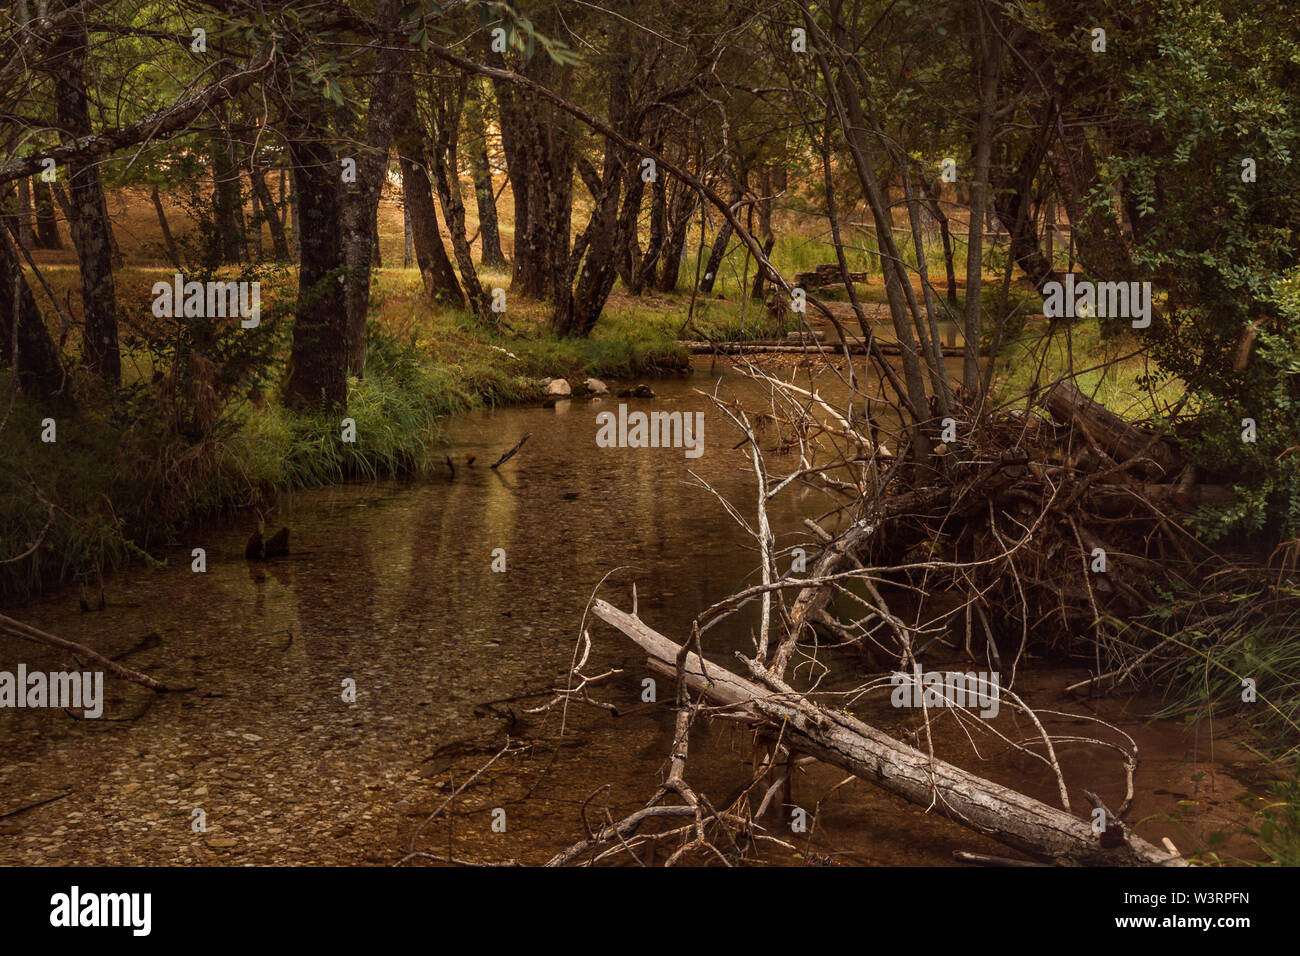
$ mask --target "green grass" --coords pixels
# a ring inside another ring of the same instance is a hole
[[[173,407],[145,383],[153,369],[145,356],[123,356],[132,386],[112,395],[79,378],[76,412],[57,413],[57,442],[40,442],[44,413],[18,399],[0,442],[0,602],[17,602],[56,585],[81,581],[173,543],[195,523],[244,508],[265,508],[283,491],[340,482],[417,475],[440,460],[442,420],[473,409],[532,400],[540,396],[539,378],[635,378],[680,371],[690,358],[675,341],[682,316],[640,305],[612,305],[589,339],[558,339],[546,329],[546,305],[521,303],[508,315],[516,334],[498,334],[482,328],[470,315],[427,306],[415,270],[381,270],[375,286],[365,376],[350,383],[347,415],[356,423],[356,442],[344,443],[339,415],[302,415],[287,410],[275,400],[282,355],[260,399],[236,390],[214,425],[201,435],[177,423]],[[9,376],[0,374],[0,395],[10,394]],[[35,551],[18,561],[7,561],[35,544]]]
[[[1165,644],[1159,665],[1145,668],[1142,679],[1146,685],[1163,691],[1163,705],[1149,716],[1159,720],[1207,721],[1212,734],[1226,730],[1268,764],[1288,772],[1291,778],[1269,786],[1272,802],[1260,814],[1254,826],[1241,832],[1255,840],[1276,865],[1300,865],[1300,728],[1300,643],[1294,638],[1300,619],[1300,589],[1288,582],[1261,579],[1250,571],[1219,575],[1200,587],[1180,586],[1164,595],[1161,602],[1133,620],[1106,619],[1123,643],[1138,648]]]
[[[777,238],[769,258],[782,275],[792,281],[797,273],[813,270],[816,266],[838,262],[834,245],[828,239],[784,233]],[[742,243],[734,237],[720,266],[710,295],[739,300],[751,290],[755,269],[755,260]],[[846,259],[851,272],[866,272],[870,276],[879,277],[874,239],[854,230],[843,235]],[[703,276],[711,250],[707,243],[701,253],[698,244],[688,244],[687,255],[681,266],[680,284],[687,289],[694,281],[699,260],[699,274]],[[944,277],[944,270],[941,245],[926,243],[926,251],[932,283]],[[914,267],[915,259],[909,233],[904,258]],[[899,242],[903,240],[903,233],[898,233]]]
[[[1080,390],[1116,413],[1128,419],[1159,417],[1182,398],[1185,390],[1180,379],[1162,374],[1145,355],[1136,355],[1142,344],[1129,334],[1106,338],[1094,322],[1052,323],[1042,316],[1041,298],[1012,290],[1012,303],[1018,302],[1018,314],[1025,321],[1018,333],[1002,344],[997,361],[996,389],[1002,401],[1009,401],[1031,393],[1035,388],[1072,375]],[[996,301],[987,301],[990,295],[1001,296],[986,289],[986,304],[996,311]]]
[[[1256,737],[1258,751],[1272,759],[1292,759],[1300,747],[1300,643],[1294,639],[1300,621],[1300,589],[1290,584],[1264,582],[1239,575],[1235,579],[1222,575],[1203,591],[1190,590],[1170,597],[1133,624],[1152,635],[1165,633],[1171,649],[1180,652],[1149,674],[1150,683],[1165,690],[1165,706],[1153,716],[1164,718],[1184,717],[1190,720],[1211,716],[1231,718],[1236,725],[1249,729]],[[1254,699],[1243,700],[1245,681],[1250,681]]]
[[[1272,865],[1292,867],[1300,866],[1300,768],[1293,779],[1272,784],[1269,789],[1274,801],[1261,812],[1259,827],[1245,831],[1249,835],[1257,840],[1261,849],[1269,858]]]

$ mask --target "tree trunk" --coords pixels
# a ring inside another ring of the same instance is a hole
[[[62,388],[63,371],[57,349],[45,325],[23,271],[19,257],[8,234],[0,234],[0,359],[16,370],[19,384],[24,394],[37,400],[47,400]],[[15,343],[18,351],[16,360],[14,354]]]
[[[22,177],[17,184],[17,222],[19,241],[24,249],[30,250],[35,248],[35,236],[33,224],[32,202],[29,177]]]
[[[282,228],[290,228],[292,224],[290,220],[290,202],[288,178],[285,168],[279,168],[278,173],[278,200],[277,209],[279,213]]]
[[[251,218],[248,224],[250,233],[249,240],[250,261],[260,262],[263,258],[264,249],[263,245],[262,226],[264,215],[262,211],[260,197],[256,189],[250,188],[249,195]]]
[[[667,212],[668,178],[666,174],[660,174],[652,185],[651,196],[650,225],[646,248],[643,254],[639,248],[638,229],[630,229],[626,246],[628,253],[625,259],[627,266],[625,282],[631,295],[640,295],[648,283],[656,277],[665,242],[667,225]],[[635,170],[631,175],[640,175]]]
[[[758,177],[758,186],[761,198],[754,204],[759,220],[759,232],[762,237],[764,258],[769,258],[775,242],[771,221],[772,172],[770,168],[765,167],[760,170]],[[767,276],[761,264],[756,264],[755,276],[750,297],[757,301],[761,301]]]
[[[687,235],[698,198],[695,192],[684,183],[675,181],[669,185],[669,200],[667,206],[668,227],[660,259],[658,291],[671,292],[676,290],[679,281],[680,271],[685,255]]]
[[[464,308],[466,302],[453,266],[446,253],[438,226],[431,185],[425,167],[413,161],[404,153],[400,159],[404,188],[405,201],[409,210],[415,256],[421,272],[425,290],[431,300],[442,302],[457,308]]]
[[[151,200],[155,209],[164,241],[164,246],[171,262],[178,272],[183,271],[179,251],[172,235],[159,192],[158,188],[155,184],[151,189]]]
[[[37,248],[54,250],[62,248],[62,242],[57,224],[57,219],[54,209],[54,198],[49,184],[42,181],[39,177],[34,177],[33,184],[35,199],[36,231],[35,242]]]
[[[715,239],[706,265],[704,274],[700,281],[699,290],[703,295],[711,293],[719,271],[721,267],[733,229],[729,221],[723,223]],[[743,196],[743,187],[738,183],[733,186],[732,192],[729,198],[729,203],[733,209]],[[669,264],[665,261],[665,270]]]
[[[290,175],[290,181],[289,200],[288,205],[291,230],[292,259],[294,263],[301,263],[301,242],[300,215],[296,176]]]
[[[414,263],[414,245],[410,211],[410,207],[405,198],[405,191],[403,191],[402,203],[404,244],[403,249],[403,268],[410,268]]]
[[[1087,197],[1100,181],[1101,175],[1085,129],[1077,123],[1064,122],[1063,139],[1048,150],[1048,162],[1058,194],[1061,198],[1070,226],[1072,247],[1080,262],[1089,273],[1114,281],[1130,281],[1137,275],[1130,246],[1109,206],[1105,204],[1087,207]]]
[[[348,368],[350,375],[362,376],[365,363],[366,335],[377,210],[387,169],[399,88],[397,73],[405,67],[407,52],[391,43],[379,46],[376,58],[363,144],[356,154],[356,182],[344,186],[344,247],[348,270],[346,281]],[[378,26],[383,30],[396,30],[401,0],[380,0],[377,15]]]
[[[712,662],[703,662],[695,653],[680,654],[684,648],[648,627],[639,619],[597,599],[592,612],[623,633],[648,654],[652,671],[675,678],[679,659],[690,691],[732,712],[750,715],[755,723],[774,732],[792,753],[807,753],[884,790],[1037,859],[1064,865],[1185,865],[1180,858],[1125,832],[1114,847],[1105,845],[1087,821],[924,753],[839,710],[817,706],[751,662],[755,680],[747,680]]]
[[[480,263],[485,267],[501,267],[507,262],[500,246],[499,229],[494,187],[488,149],[488,142],[485,92],[476,78],[467,96],[468,123],[472,138],[470,143],[473,177],[479,222],[479,234],[481,249]]]
[[[453,89],[431,90],[431,97],[441,97],[441,106],[437,108],[437,133],[432,155],[438,194],[450,235],[463,287],[471,308],[481,323],[494,324],[487,296],[478,279],[465,229],[465,218],[458,174],[458,133],[468,79],[462,77]]]
[[[68,164],[69,189],[68,204],[73,242],[78,254],[83,300],[83,356],[87,365],[104,380],[114,385],[120,382],[121,374],[113,268],[113,243],[98,162],[77,160]],[[54,42],[54,61],[59,65],[54,73],[56,118],[65,142],[92,133],[84,72],[85,59],[89,42],[84,14],[78,14],[69,20],[69,28],[59,33]]]
[[[242,185],[234,145],[228,128],[224,126],[226,111],[222,108],[217,114],[223,123],[222,129],[208,140],[213,180],[214,257],[220,264],[236,264],[246,259],[244,227]]]
[[[292,255],[285,232],[283,219],[265,181],[265,170],[257,164],[255,158],[250,157],[250,180],[254,193],[259,199],[263,217],[270,231],[275,256],[278,261],[289,262]]]
[[[571,273],[569,245],[572,208],[573,118],[526,89],[516,88],[504,81],[495,83],[502,139],[515,203],[514,270],[511,290],[537,299],[555,295],[559,311],[567,311],[570,288],[556,284],[558,279]],[[555,66],[546,56],[535,56],[521,65],[518,72],[567,96],[572,84],[572,68]]]
[[[617,278],[617,260],[620,252],[627,249],[629,235],[635,232],[645,185],[638,170],[636,177],[630,183],[620,211],[619,202],[621,176],[620,166],[632,165],[636,159],[611,143],[607,147],[613,154],[612,161],[607,161],[608,193],[593,212],[593,217],[587,233],[574,252],[575,257],[585,248],[586,254],[579,274],[574,296],[572,332],[582,336],[589,335],[597,322]]]
[[[922,208],[913,187],[905,156],[898,156],[899,169],[917,263],[917,271],[920,282],[926,323],[923,328],[918,314],[918,339],[929,352],[927,365],[931,373],[931,383],[934,397],[938,400],[939,414],[946,417],[952,413],[953,397],[941,351],[941,334],[938,324],[936,303],[928,271],[922,226]]]
[[[611,140],[606,140],[601,177],[597,180],[593,173],[588,173],[588,188],[592,191],[593,209],[588,225],[575,244],[571,254],[573,264],[581,263],[569,309],[561,309],[559,295],[551,328],[558,334],[588,336],[594,327],[617,278],[619,256],[626,251],[630,234],[635,232],[645,184],[635,157]],[[631,111],[630,97],[625,79],[629,61],[624,57],[622,69],[613,71],[608,93],[610,124],[629,139],[635,139],[638,133]],[[637,168],[636,175],[629,180],[627,194],[620,211],[621,188],[629,167]]]
[[[893,237],[891,212],[877,172],[872,150],[875,138],[868,134],[869,126],[857,87],[846,72],[834,72],[824,52],[817,51],[819,68],[834,96],[837,116],[850,151],[859,182],[870,206],[881,250],[881,264],[892,323],[901,351],[907,402],[912,420],[909,429],[912,459],[919,470],[929,469],[931,438],[922,426],[929,417],[922,358],[918,352],[907,297],[910,293],[910,280],[902,268],[903,259]],[[834,34],[831,41],[842,50],[849,41],[841,1],[833,0],[831,7]],[[810,29],[815,29],[815,23],[806,14],[804,20]],[[864,337],[870,337],[870,328],[863,328]]]
[[[766,277],[765,269],[759,264],[756,269],[751,291],[751,298],[757,301],[762,299]],[[763,244],[763,251],[764,257],[769,259],[775,242],[775,236],[768,235]]]
[[[998,170],[991,170],[990,188],[993,208],[1010,233],[1010,255],[1038,290],[1052,277],[1051,259],[1043,253],[1038,227],[1034,185],[1055,132],[1053,128],[1056,112],[1054,102],[1047,105],[1037,134],[1013,170],[1004,165]]]
[[[969,402],[977,395],[980,381],[978,358],[981,328],[983,247],[984,225],[989,206],[987,202],[993,131],[993,114],[1000,75],[1001,55],[1000,42],[984,20],[994,14],[984,8],[982,0],[972,0],[975,60],[979,71],[979,101],[975,140],[973,144],[974,167],[971,185],[964,315],[965,354],[963,364],[963,390]]]
[[[928,208],[938,223],[942,242],[947,286],[946,297],[949,304],[957,305],[955,264],[949,219],[943,211],[938,190],[926,175],[920,177],[920,186],[926,198]]]
[[[415,255],[422,275],[425,291],[429,298],[459,308],[465,307],[466,301],[452,264],[446,253],[439,230],[427,165],[425,134],[416,115],[412,86],[408,75],[402,79],[402,92],[398,98],[399,110],[395,139],[403,181],[404,204],[409,215]]]
[[[324,139],[324,124],[311,114],[318,106],[295,104],[301,115],[287,132],[301,232],[299,242],[301,260],[289,376],[285,389],[286,404],[295,409],[336,411],[346,409],[348,352],[346,296],[342,281],[346,267],[342,246],[342,201],[339,163]]]
[[[529,242],[530,226],[528,218],[530,177],[525,167],[527,162],[516,134],[518,105],[514,90],[505,82],[496,82],[494,86],[499,107],[502,143],[507,165],[507,177],[510,181],[514,207],[514,237],[512,253],[512,290],[523,294],[529,285],[545,281],[528,275],[532,269],[532,256]]]

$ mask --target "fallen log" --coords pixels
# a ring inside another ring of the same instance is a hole
[[[1052,417],[1063,424],[1072,424],[1081,430],[1086,437],[1118,462],[1125,462],[1138,458],[1149,459],[1152,467],[1144,469],[1145,473],[1157,477],[1170,477],[1181,468],[1181,459],[1176,449],[1156,430],[1130,423],[1087,396],[1069,380],[1057,383],[1048,390],[1041,401]]]
[[[831,264],[820,264],[810,271],[797,273],[794,278],[794,286],[806,289],[842,284],[843,274],[838,264]],[[865,272],[849,272],[849,278],[853,283],[867,283],[869,279],[869,274]]]
[[[851,342],[846,345],[831,341],[823,342],[819,350],[817,344],[797,345],[768,342],[703,342],[682,340],[676,343],[695,354],[801,353],[815,354],[842,355],[846,346],[849,353],[855,355],[867,354],[868,348],[864,342]],[[901,347],[895,343],[875,342],[875,348],[882,354],[888,356],[898,356],[902,354]],[[960,347],[942,346],[943,355],[947,357],[958,357],[964,354]]]
[[[1105,847],[1087,822],[1025,795],[931,757],[846,714],[819,707],[769,676],[770,690],[690,653],[685,658],[686,684],[714,704],[726,706],[781,734],[790,749],[817,757],[887,791],[944,816],[1034,858],[1062,865],[1185,865],[1181,858],[1126,832],[1120,845]],[[646,652],[659,671],[674,667],[682,648],[641,621],[598,599],[592,609],[595,615],[620,630]]]
[[[1145,483],[1128,488],[1120,486],[1098,486],[1089,491],[1087,500],[1089,505],[1097,514],[1108,517],[1122,517],[1148,510],[1148,503],[1165,512],[1191,512],[1204,505],[1226,505],[1235,499],[1235,491],[1227,485],[1190,485]]]
[[[99,665],[112,675],[124,680],[133,682],[157,692],[165,692],[173,689],[161,681],[122,665],[102,655],[85,645],[50,634],[0,613],[0,631],[37,643],[45,644],[83,657]]]

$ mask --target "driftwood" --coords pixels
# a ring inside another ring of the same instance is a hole
[[[704,342],[683,340],[677,343],[695,354],[801,353],[816,354],[823,351],[829,355],[843,355],[845,347],[853,355],[867,354],[868,348],[864,341],[842,344],[837,341],[828,341],[821,344],[820,351],[816,343],[793,345],[781,342]],[[879,353],[888,356],[897,356],[901,354],[901,347],[895,343],[877,342],[873,346]],[[943,356],[958,357],[963,354],[962,347],[941,346]]]
[[[827,543],[811,573],[812,579],[822,579],[838,573],[857,561],[856,554],[884,525],[897,516],[946,505],[951,501],[951,488],[940,487],[920,490],[886,499],[872,517],[858,520],[843,534]],[[789,636],[778,647],[772,664],[778,674],[782,672],[795,648],[805,623],[817,621],[830,602],[834,592],[827,586],[810,586],[800,590],[790,612],[791,624]]]
[[[155,691],[166,691],[174,689],[164,683],[135,670],[125,667],[84,645],[45,632],[0,613],[0,631],[37,643],[42,643],[86,658],[102,667],[113,676],[136,683]]]
[[[495,469],[515,455],[529,438],[532,433],[525,433],[517,443],[509,450],[502,455],[495,463],[490,466],[491,469]]]
[[[1181,858],[1128,833],[1117,846],[1105,847],[1087,822],[1032,798],[927,755],[846,714],[816,706],[753,663],[746,662],[764,687],[690,653],[683,658],[686,684],[714,704],[728,707],[759,725],[766,725],[795,751],[809,754],[927,809],[932,809],[959,823],[1039,860],[1066,865],[1185,865]],[[597,599],[592,612],[625,634],[648,654],[657,671],[675,669],[682,647],[643,624],[642,620]]]
[[[1043,405],[1059,422],[1076,426],[1086,438],[1119,463],[1144,458],[1150,465],[1140,471],[1154,477],[1170,477],[1181,468],[1180,456],[1158,431],[1128,422],[1085,395],[1073,382],[1063,381],[1054,385],[1043,397]]]
[[[794,278],[794,285],[806,289],[840,284],[844,279],[839,264],[820,264],[811,271],[797,273]],[[867,272],[850,272],[849,277],[852,282],[859,283],[867,283],[871,279]]]

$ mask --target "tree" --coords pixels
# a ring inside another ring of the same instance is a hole
[[[568,274],[574,155],[574,119],[528,89],[496,81],[494,89],[499,108],[501,134],[515,206],[512,292],[538,299],[556,295],[567,299],[568,293],[557,287]],[[523,39],[519,51],[510,53],[516,72],[565,96],[573,92],[574,77],[572,64],[535,50]],[[548,4],[536,20],[537,31],[548,32],[559,26],[558,12]],[[506,67],[505,54],[497,62]]]
[[[285,401],[293,408],[335,411],[346,408],[349,346],[343,242],[341,167],[330,143],[323,100],[313,91],[300,91],[290,98],[284,126],[292,168],[301,232],[299,243],[301,259],[289,375],[285,388]]]
[[[443,88],[430,90],[431,107],[434,111],[436,132],[432,155],[439,198],[450,233],[463,288],[471,308],[481,323],[491,324],[491,313],[487,295],[479,282],[465,228],[465,219],[458,172],[458,148],[459,130],[468,80],[462,75],[456,83],[434,84]]]
[[[399,86],[397,124],[395,140],[403,182],[404,205],[409,214],[414,248],[426,295],[432,300],[462,308],[466,302],[453,266],[442,243],[428,170],[429,162],[425,129],[417,115],[413,86],[408,69],[398,80]]]
[[[471,138],[470,147],[476,202],[479,217],[480,257],[481,264],[486,267],[505,266],[506,260],[501,248],[495,192],[488,146],[487,111],[487,95],[481,84],[476,81],[471,84],[467,96],[466,118]]]
[[[378,203],[387,174],[389,154],[397,109],[396,95],[400,87],[397,76],[407,58],[406,52],[393,40],[383,40],[375,56],[374,76],[370,91],[364,138],[355,151],[355,182],[346,187],[344,209],[344,240],[348,271],[346,286],[348,322],[348,371],[358,377],[365,371],[366,333]],[[387,35],[397,31],[400,0],[379,0],[377,21],[379,26]]]
[[[23,272],[21,262],[10,236],[0,229],[0,359],[15,369],[19,384],[25,394],[38,400],[47,400],[63,388],[64,375],[57,348],[50,336]]]
[[[78,158],[67,165],[73,242],[77,252],[82,289],[83,319],[83,351],[86,364],[109,384],[120,382],[121,364],[118,348],[117,305],[113,273],[113,249],[110,226],[98,164]],[[70,10],[81,5],[66,0],[59,10],[72,12],[55,38],[49,66],[55,85],[55,113],[65,145],[92,132],[85,77],[85,63],[89,42],[84,11],[77,13]]]

